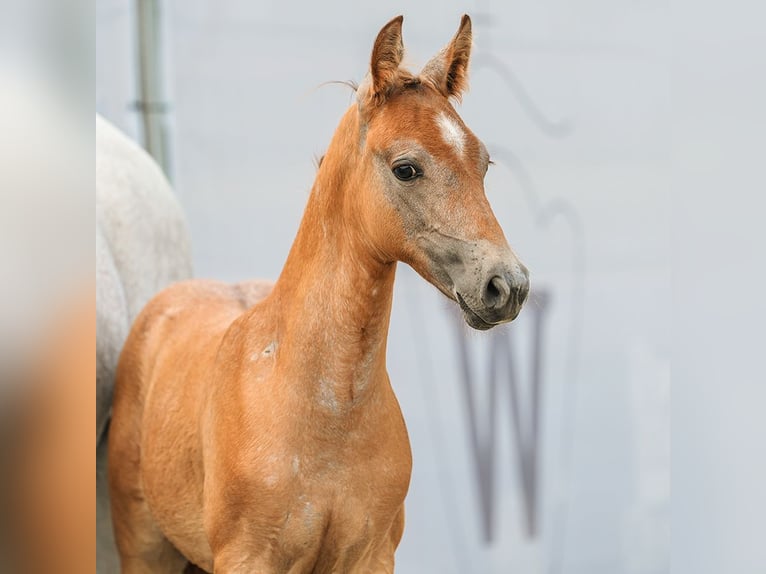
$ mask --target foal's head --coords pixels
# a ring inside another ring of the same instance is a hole
[[[467,323],[474,328],[485,329],[515,319],[529,291],[528,271],[510,248],[485,196],[483,182],[490,160],[486,147],[466,126],[451,104],[450,99],[459,99],[467,84],[467,69],[471,47],[471,21],[464,15],[457,33],[449,44],[426,65],[418,76],[399,67],[403,56],[402,17],[395,18],[380,31],[373,48],[370,73],[358,90],[357,120],[359,139],[355,209],[372,247],[386,260],[403,260],[462,308]]]

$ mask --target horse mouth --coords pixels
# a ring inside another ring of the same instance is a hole
[[[496,324],[487,322],[469,307],[461,295],[455,291],[456,299],[463,313],[466,323],[472,328],[483,331],[488,330],[495,326]]]

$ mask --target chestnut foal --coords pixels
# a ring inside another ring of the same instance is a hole
[[[461,307],[468,325],[481,330],[516,318],[528,292],[528,272],[510,249],[484,195],[483,180],[489,161],[487,151],[449,104],[465,90],[472,26],[465,15],[454,39],[416,76],[399,67],[403,53],[400,16],[382,28],[373,47],[370,73],[357,91],[359,100],[345,113],[321,164],[297,235],[278,282],[229,285],[206,281],[177,283],[155,297],[136,319],[120,359],[110,435],[109,466],[114,525],[124,573],[180,573],[188,561],[215,573],[391,572],[404,525],[404,501],[411,475],[411,454],[406,428],[386,371],[386,344],[397,260],[406,262]]]

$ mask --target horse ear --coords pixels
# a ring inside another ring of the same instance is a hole
[[[432,84],[440,92],[447,97],[453,97],[460,101],[462,94],[468,87],[467,72],[472,43],[472,29],[470,17],[466,14],[462,18],[458,31],[449,44],[428,62],[421,72],[421,77]]]
[[[370,72],[371,82],[369,96],[374,103],[379,104],[385,100],[395,80],[399,66],[403,58],[404,51],[402,37],[402,28],[403,16],[400,15],[389,22],[381,29],[375,41],[372,52]]]

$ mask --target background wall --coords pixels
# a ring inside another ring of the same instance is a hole
[[[530,269],[536,293],[519,319],[501,333],[468,334],[452,306],[407,266],[399,266],[389,346],[389,370],[410,431],[415,462],[404,539],[397,554],[398,572],[646,574],[669,572],[670,198],[670,67],[666,1],[624,0],[405,3],[372,6],[338,0],[310,3],[185,0],[163,0],[165,80],[171,106],[168,118],[174,185],[190,219],[197,275],[228,280],[277,276],[296,230],[314,176],[314,158],[321,155],[353,94],[341,85],[318,86],[327,80],[363,79],[376,32],[392,17],[403,12],[407,61],[417,70],[454,34],[463,11],[473,15],[475,41],[470,90],[459,110],[468,125],[487,145],[496,163],[486,179],[488,197],[509,240]],[[140,141],[139,121],[130,103],[136,100],[135,5],[123,0],[98,0],[96,16],[96,94],[98,111]],[[464,391],[469,383],[480,405],[479,438],[488,442],[488,367],[499,336],[498,356],[511,356],[514,373],[498,370],[493,490],[488,501],[494,512],[492,542],[484,541],[482,505]],[[531,537],[524,521],[530,505],[524,494],[521,468],[530,462],[519,454],[517,423],[521,423],[523,444],[539,454],[537,493],[539,531]],[[531,432],[533,386],[540,388],[540,434],[536,445]],[[470,384],[465,375],[460,351],[464,347],[472,358]],[[513,417],[510,391],[518,390],[520,415]],[[539,376],[533,374],[535,348],[542,358]],[[537,317],[542,327],[539,346],[534,343]]]

